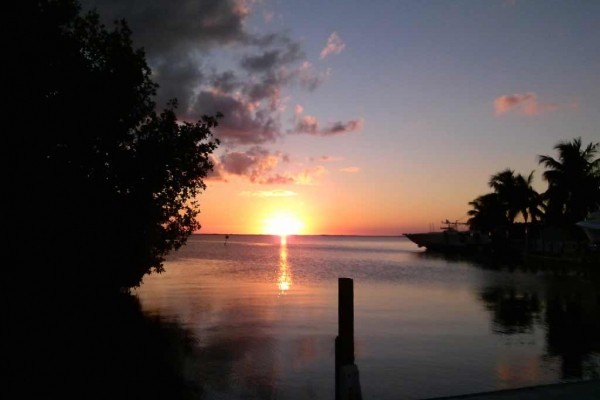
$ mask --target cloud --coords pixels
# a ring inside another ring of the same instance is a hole
[[[346,121],[340,121],[331,123],[325,127],[321,128],[319,120],[315,116],[309,115],[303,115],[305,109],[299,104],[297,104],[294,109],[294,127],[288,131],[288,133],[301,134],[306,134],[316,136],[328,136],[339,135],[363,129],[364,122],[362,118]]]
[[[362,129],[364,123],[362,119],[358,119],[347,121],[340,121],[332,123],[323,128],[320,128],[320,123],[316,117],[309,115],[304,115],[299,118],[295,125],[294,129],[289,133],[302,134],[306,134],[318,136],[330,136],[343,134]]]
[[[96,9],[104,23],[110,28],[114,20],[124,18],[130,26],[135,47],[143,47],[155,81],[159,84],[156,101],[160,109],[170,100],[177,97],[179,108],[176,112],[181,120],[196,121],[204,115],[214,115],[217,111],[225,115],[215,132],[225,145],[231,148],[242,145],[261,145],[282,138],[281,114],[285,108],[284,90],[295,85],[310,91],[320,86],[329,74],[317,71],[307,60],[301,44],[284,31],[258,34],[248,28],[248,18],[257,6],[257,2],[246,0],[158,0],[143,2],[136,0],[81,0],[82,10]],[[217,63],[224,59],[232,60],[225,69]]]
[[[267,176],[259,180],[258,183],[263,184],[278,184],[282,185],[287,184],[292,184],[296,183],[294,177],[280,174],[274,174],[276,175]]]
[[[352,120],[344,122],[336,122],[330,125],[321,131],[321,135],[326,136],[331,135],[342,134],[362,129],[364,123],[363,119],[355,119],[357,120]]]
[[[356,173],[360,172],[360,168],[358,167],[353,166],[349,167],[341,168],[339,171],[347,173]]]
[[[328,124],[326,127],[321,128],[319,120],[315,117],[311,115],[303,115],[304,109],[301,105],[297,104],[294,109],[293,121],[294,125],[293,129],[287,131],[288,133],[297,134],[307,134],[317,136],[329,136],[343,134],[362,129],[364,124],[363,118],[346,121],[340,121]]]
[[[241,192],[241,196],[262,197],[288,197],[297,196],[297,193],[289,190],[275,189],[276,190],[258,191],[245,191]]]
[[[331,69],[324,70],[326,72],[319,73],[315,72],[312,64],[308,61],[304,61],[298,69],[297,73],[299,78],[300,84],[302,87],[310,91],[313,91],[323,84],[331,75]]]
[[[217,157],[212,153],[209,157],[213,165],[213,169],[209,171],[205,180],[213,182],[227,182],[226,173],[222,165]]]
[[[314,161],[327,162],[329,162],[340,161],[344,159],[343,157],[339,157],[327,155],[323,155],[317,158],[312,157],[308,160],[312,162]]]
[[[240,62],[241,67],[250,72],[253,73],[269,72],[275,69],[304,59],[305,55],[299,43],[287,40],[284,47],[280,48],[267,50],[255,55],[247,55],[242,58]]]
[[[216,181],[227,182],[234,177],[239,179],[246,180],[254,184],[269,185],[313,185],[326,171],[324,167],[320,166],[305,169],[299,172],[276,172],[275,170],[290,162],[289,161],[289,155],[281,152],[272,152],[259,146],[254,146],[245,151],[230,151],[218,157],[212,156],[214,166],[213,170],[206,179],[209,181]]]
[[[294,179],[296,184],[305,185],[312,185],[316,183],[316,180],[326,173],[326,169],[322,166],[317,166],[315,167],[306,169],[300,173],[296,175]]]
[[[546,112],[554,111],[558,109],[559,105],[555,103],[538,103],[537,94],[532,92],[525,93],[517,93],[509,95],[498,96],[494,101],[495,116],[501,116],[510,112],[516,112],[523,115],[530,116],[534,116]]]
[[[307,59],[301,41],[296,40],[286,31],[281,30],[258,34],[249,24],[249,16],[254,12],[261,17],[260,2],[249,0],[159,0],[144,2],[137,0],[81,0],[83,11],[96,9],[103,23],[110,29],[114,20],[125,19],[131,29],[134,48],[143,48],[152,71],[152,79],[159,84],[155,100],[159,109],[163,108],[169,99],[178,98],[177,116],[184,121],[195,122],[204,115],[214,115],[219,112],[225,115],[213,132],[221,142],[220,153],[212,156],[214,167],[206,180],[213,182],[243,179],[252,183],[269,185],[298,184],[315,184],[326,171],[322,166],[301,170],[289,170],[289,155],[264,148],[284,137],[284,133],[293,132],[322,136],[340,134],[361,128],[362,120],[339,121],[322,126],[315,117],[305,115],[301,105],[295,106],[293,121],[286,121],[286,130],[282,125],[282,116],[290,99],[286,89],[295,88],[312,91],[320,87],[331,75],[330,69],[319,70]],[[330,37],[322,53],[322,58],[341,52],[345,45],[335,31]],[[272,21],[273,13],[264,15],[267,21]]]
[[[256,146],[244,152],[230,152],[226,153],[220,157],[220,162],[225,172],[229,174],[245,176],[252,182],[260,181],[265,174],[273,170],[278,164],[282,158],[282,153],[271,153],[269,150]]]
[[[275,141],[280,135],[280,122],[274,113],[264,109],[245,98],[215,91],[204,90],[197,94],[192,105],[198,104],[205,114],[212,115],[220,111],[225,117],[219,122],[219,126],[215,130],[215,135],[226,145],[260,144]]]
[[[272,152],[260,146],[254,146],[245,151],[229,151],[217,158],[213,156],[213,162],[214,166],[213,170],[207,179],[213,181],[223,181],[227,182],[231,177],[237,177],[258,184],[294,184],[297,180],[291,175],[285,175],[273,172],[275,168],[282,164],[289,163],[289,155],[281,152]]]
[[[132,31],[135,42],[145,48],[149,56],[192,48],[204,50],[212,47],[251,41],[252,35],[248,33],[244,26],[244,22],[250,12],[247,2],[234,0],[159,0],[147,1],[125,0],[80,0],[83,10],[96,9],[108,27],[116,19],[126,19]]]
[[[319,123],[315,116],[305,115],[300,118],[296,125],[294,132],[297,133],[304,133],[314,135],[319,135]]]
[[[320,58],[323,59],[332,54],[338,54],[345,48],[345,44],[336,32],[333,32],[329,37],[325,46],[322,50],[320,54]]]

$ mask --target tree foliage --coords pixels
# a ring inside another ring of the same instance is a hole
[[[541,204],[541,199],[539,194],[532,188],[534,170],[526,177],[520,174],[516,174],[512,169],[506,169],[495,174],[490,178],[489,185],[497,195],[506,215],[507,219],[510,223],[514,223],[515,219],[520,215],[526,223],[530,220],[535,221],[541,216],[541,212],[539,208]]]
[[[472,230],[476,230],[489,233],[497,231],[501,231],[507,228],[509,224],[505,208],[497,193],[489,193],[479,196],[468,204],[473,208],[466,213],[470,216],[467,222]]]
[[[540,209],[541,203],[541,196],[532,188],[533,176],[533,171],[526,177],[507,168],[491,176],[488,184],[494,191],[478,197],[469,203],[472,208],[467,214],[471,217],[468,221],[471,228],[488,232],[503,230],[514,224],[518,216],[522,217],[525,223],[530,221],[534,222],[539,219],[542,213]]]
[[[196,218],[199,212],[197,197],[205,188],[203,180],[212,168],[210,155],[218,145],[211,132],[221,116],[206,116],[194,123],[177,121],[175,100],[158,113],[153,99],[158,85],[153,80],[142,49],[133,49],[130,31],[125,21],[118,21],[112,29],[102,26],[96,13],[81,14],[78,4],[72,0],[24,2],[22,20],[30,22],[15,30],[19,40],[12,90],[14,117],[19,124],[12,136],[12,147],[18,156],[11,169],[14,210],[24,210],[13,223],[18,234],[14,250],[27,252],[26,262],[18,267],[27,272],[30,280],[75,289],[110,291],[128,289],[138,286],[146,273],[162,271],[165,255],[185,243],[189,235],[200,227]]]
[[[547,205],[547,222],[558,225],[568,225],[573,224],[585,218],[587,214],[600,209],[600,157],[597,157],[600,150],[600,143],[590,143],[584,148],[580,138],[576,138],[571,141],[560,142],[553,147],[558,153],[558,158],[542,155],[538,156],[538,162],[546,167],[543,177],[548,183],[548,188],[544,195]]]

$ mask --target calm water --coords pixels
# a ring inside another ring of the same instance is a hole
[[[596,287],[582,278],[563,274],[487,268],[468,261],[433,256],[423,252],[405,238],[310,236],[291,236],[283,243],[279,237],[231,235],[226,244],[223,235],[195,235],[190,238],[187,245],[169,258],[163,274],[148,276],[137,292],[145,313],[179,324],[195,338],[196,350],[190,363],[188,378],[201,382],[205,399],[332,399],[334,395],[334,340],[337,333],[337,277],[353,277],[355,296],[355,346],[363,397],[367,399],[418,399],[600,377],[600,298]]]

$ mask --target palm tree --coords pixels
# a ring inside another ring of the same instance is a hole
[[[553,147],[558,153],[558,160],[546,155],[538,155],[539,163],[546,167],[543,177],[548,183],[548,189],[543,195],[547,204],[546,219],[548,223],[562,225],[570,225],[585,218],[587,214],[600,208],[600,158],[594,158],[600,150],[598,142],[589,144],[583,149],[580,137],[568,142],[560,142]]]
[[[539,194],[532,187],[534,170],[526,178],[520,174],[515,174],[513,170],[508,168],[491,176],[489,186],[493,189],[504,209],[508,222],[513,224],[519,213],[527,225],[530,217],[532,221],[536,221],[541,215],[539,207],[541,203]]]
[[[508,225],[508,221],[506,215],[505,208],[499,198],[498,193],[490,193],[480,196],[468,203],[473,208],[466,213],[471,217],[466,221],[471,230],[477,230],[482,232],[491,233],[501,230],[503,231]]]
[[[531,217],[531,223],[541,219],[543,215],[541,208],[542,204],[542,196],[532,187],[534,171],[532,171],[526,178],[520,174],[517,175],[515,179],[516,181],[515,207],[523,217],[526,225]]]

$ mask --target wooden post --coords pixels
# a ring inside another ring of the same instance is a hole
[[[338,335],[335,340],[335,394],[336,400],[362,399],[358,374],[358,370],[355,364],[354,347],[354,315],[353,292],[353,280],[349,278],[338,278]]]

